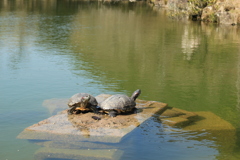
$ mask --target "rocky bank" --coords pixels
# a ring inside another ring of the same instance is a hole
[[[207,22],[216,22],[214,23],[233,25],[240,24],[240,1],[238,0],[204,0],[206,1],[200,0],[149,0],[151,1],[149,2],[154,4],[154,6],[167,8],[168,9],[173,12],[174,12],[174,15],[187,15],[190,19],[195,20],[201,20]]]

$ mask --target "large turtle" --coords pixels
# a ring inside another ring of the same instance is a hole
[[[135,101],[138,96],[139,96],[141,92],[140,88],[133,93],[131,97],[129,97],[126,95],[119,94],[113,95],[109,97],[101,103],[99,105],[103,112],[104,113],[102,114],[107,113],[112,117],[116,117],[118,114],[125,113],[133,113],[137,111],[136,105]]]
[[[69,99],[68,106],[71,108],[68,110],[68,114],[70,115],[73,114],[74,111],[81,112],[79,113],[84,112],[93,111],[94,113],[98,113],[97,104],[98,104],[95,98],[91,95],[87,93],[78,93],[74,95]]]

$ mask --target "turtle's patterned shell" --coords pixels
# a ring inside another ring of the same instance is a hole
[[[96,105],[98,104],[95,98],[89,94],[87,93],[78,93],[74,95],[69,99],[68,106],[70,107],[74,106],[74,105],[82,102],[82,97],[90,96],[90,99],[88,103],[89,103],[94,106],[98,106]]]
[[[116,95],[111,96],[101,103],[101,108],[104,110],[120,110],[124,111],[131,110],[134,108],[135,108],[136,104],[134,100],[131,98],[125,95],[118,94]]]

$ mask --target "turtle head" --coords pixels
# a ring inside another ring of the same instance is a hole
[[[131,97],[133,100],[134,98],[134,102],[141,93],[141,91],[142,90],[138,89],[135,91],[134,92]]]
[[[82,97],[82,102],[84,103],[88,103],[88,102],[90,99],[90,95],[89,95]]]
[[[90,99],[90,95],[89,95],[82,97],[82,99],[80,104],[80,108],[86,108],[88,103]],[[77,107],[77,109],[78,109],[78,108]]]

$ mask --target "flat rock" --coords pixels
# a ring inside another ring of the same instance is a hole
[[[29,127],[28,127],[16,137],[22,139],[47,140],[61,140],[61,141],[65,140],[69,142],[81,141],[100,142],[108,142],[115,143],[120,141],[122,137],[129,133],[143,122],[156,113],[160,114],[164,112],[168,104],[154,101],[146,101],[137,99],[137,103],[138,113],[136,114],[123,115],[119,115],[113,118],[108,116],[109,115],[99,116],[90,112],[89,113],[73,115],[67,115],[67,110],[65,110],[56,115],[53,116]],[[59,106],[67,106],[66,100],[63,101],[55,99],[52,104],[50,99],[46,104],[51,104],[47,108],[52,108],[51,111],[55,111],[54,107]],[[98,116],[102,120],[94,120],[91,116]],[[97,96],[98,98],[103,97],[108,97],[109,95],[102,94],[102,95]],[[58,104],[62,102],[66,104]]]

